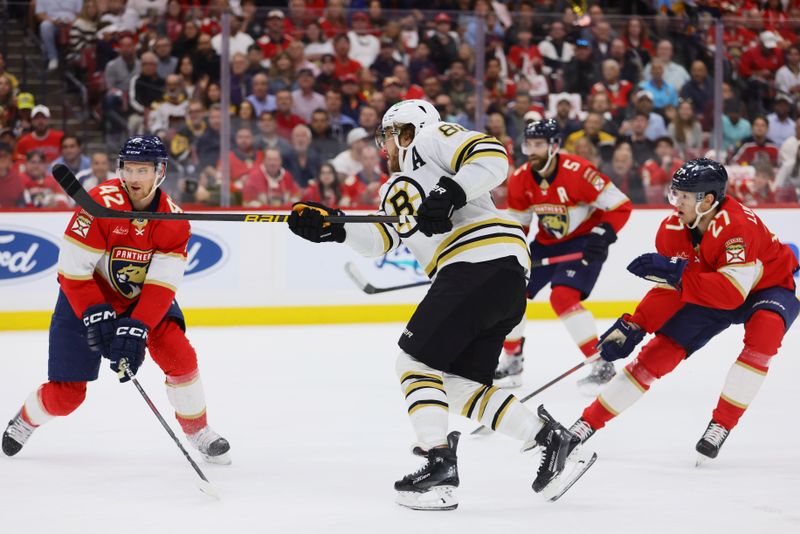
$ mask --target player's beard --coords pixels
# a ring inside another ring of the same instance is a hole
[[[394,173],[401,172],[401,168],[399,160],[399,151],[392,156],[390,153],[388,156],[388,160],[387,162],[390,173]]]

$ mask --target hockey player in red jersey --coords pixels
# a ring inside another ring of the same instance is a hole
[[[523,149],[530,160],[514,172],[508,180],[509,212],[528,231],[533,225],[534,216],[538,216],[538,227],[529,248],[533,260],[583,251],[583,260],[533,269],[528,286],[528,298],[532,300],[545,285],[551,284],[550,304],[586,358],[596,355],[597,332],[592,314],[580,303],[591,294],[611,245],[616,241],[618,233],[628,220],[632,207],[630,200],[604,175],[589,162],[579,157],[559,151],[559,129],[555,119],[531,122],[526,128]],[[502,387],[518,387],[521,383],[525,319],[507,336],[495,375],[495,385]],[[583,390],[595,395],[598,387],[614,377],[614,367],[610,362],[598,361],[588,376],[579,382]]]
[[[600,339],[602,359],[611,361],[628,356],[648,332],[656,334],[584,412],[571,430],[585,440],[642,396],[655,380],[671,372],[678,364],[732,324],[744,324],[744,347],[731,368],[708,427],[696,446],[700,462],[717,456],[723,443],[757,393],[788,329],[800,311],[793,274],[798,268],[798,262],[791,250],[774,236],[754,212],[725,194],[727,175],[723,165],[708,159],[703,158],[686,162],[672,178],[671,200],[677,211],[662,222],[656,237],[656,252],[639,256],[627,268],[633,274],[658,283],[638,305],[633,315],[624,314]]]
[[[51,323],[47,382],[31,393],[16,416],[11,420],[2,438],[2,451],[9,456],[17,454],[37,427],[57,417],[69,415],[84,402],[88,382],[98,379],[101,357],[109,358],[113,371],[118,372],[123,358],[134,375],[144,360],[145,347],[166,376],[167,395],[175,410],[177,419],[188,439],[209,462],[229,464],[229,443],[207,425],[204,393],[198,370],[196,353],[186,337],[183,315],[174,298],[185,269],[190,226],[187,221],[96,219],[78,208],[67,225],[58,262],[59,294]],[[90,194],[100,204],[113,209],[143,211],[175,212],[180,210],[159,187],[166,175],[167,151],[157,136],[136,136],[127,140],[119,154],[119,178],[107,181],[92,190]],[[128,381],[127,376],[120,374],[120,382]]]

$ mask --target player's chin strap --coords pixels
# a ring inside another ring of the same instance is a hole
[[[719,204],[719,200],[715,200],[713,204],[705,211],[698,210],[702,200],[702,198],[696,201],[695,205],[694,210],[697,216],[692,224],[687,227],[690,229],[694,229],[698,226],[701,219],[706,215],[712,212]],[[698,196],[702,195],[704,197],[706,193],[698,193]]]
[[[406,153],[414,144],[416,140],[416,127],[415,130],[415,137],[407,147],[403,147],[400,142],[398,129],[392,128],[392,135],[395,141],[396,145],[398,149],[398,160],[401,170],[403,165],[403,164]]]
[[[158,177],[156,179],[150,193],[141,200],[145,202],[151,200],[155,194],[156,190],[163,184],[166,178],[166,163],[162,162],[156,163],[156,172]],[[118,167],[118,171],[121,184],[129,196],[126,181],[123,176],[122,167]]]
[[[551,141],[548,145],[548,158],[546,162],[542,168],[536,170],[537,174],[542,174],[549,166],[552,160],[558,152],[558,143]]]

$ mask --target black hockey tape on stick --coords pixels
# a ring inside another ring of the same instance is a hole
[[[346,273],[359,289],[368,294],[374,294],[430,285],[432,281],[426,280],[391,286],[376,286],[369,282],[363,274],[353,262],[346,262],[345,267]],[[561,263],[581,260],[584,255],[580,252],[568,254],[535,260],[531,262],[531,267],[534,268]]]
[[[581,362],[527,395],[519,399],[520,404],[526,402],[543,391],[587,365],[596,361],[600,358],[600,354],[595,354]],[[493,432],[493,430],[483,425],[481,425],[470,433],[470,435],[484,435]]]
[[[197,485],[202,492],[210,497],[220,500],[220,496],[199,467],[181,443],[154,404],[130,369],[126,360],[122,358],[119,363],[120,373],[124,373],[135,386],[143,398],[163,427],[170,436],[200,478]]]
[[[62,188],[81,208],[94,217],[116,219],[178,220],[199,221],[278,223],[288,222],[289,215],[253,212],[249,213],[232,213],[210,212],[206,213],[188,212],[173,213],[161,212],[144,212],[115,210],[97,203],[83,187],[67,166],[58,163],[53,170],[53,175]],[[378,223],[399,224],[414,223],[414,217],[406,215],[346,215],[325,217],[325,221],[333,223]]]

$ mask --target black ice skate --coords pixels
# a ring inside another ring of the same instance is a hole
[[[396,501],[399,505],[418,510],[453,510],[457,508],[458,504],[455,488],[459,486],[456,451],[460,434],[459,432],[452,432],[447,436],[448,448],[432,448],[426,453],[415,450],[415,454],[422,455],[427,458],[427,462],[417,471],[404,477],[395,483],[394,487],[398,494]]]
[[[696,467],[698,467],[707,460],[716,458],[723,444],[731,431],[711,420],[704,434],[696,445],[696,450],[699,454],[696,463]]]
[[[537,445],[543,448],[537,475],[532,485],[533,490],[537,493],[541,493],[549,501],[554,501],[561,497],[591,466],[598,456],[592,451],[584,451],[578,446],[582,443],[580,437],[572,433],[552,418],[542,405],[538,410],[538,415],[545,425],[537,434],[534,442],[529,442],[529,450]]]
[[[8,457],[13,456],[19,452],[36,428],[23,420],[20,410],[16,415],[9,423],[2,437],[2,450]]]
[[[194,434],[186,435],[189,442],[199,451],[206,462],[223,465],[227,465],[231,464],[231,460],[229,452],[230,446],[227,440],[216,433],[210,426],[207,425]]]
[[[589,375],[577,382],[578,387],[581,393],[587,396],[593,397],[597,395],[607,383],[613,379],[616,373],[613,363],[600,359],[593,364]]]

